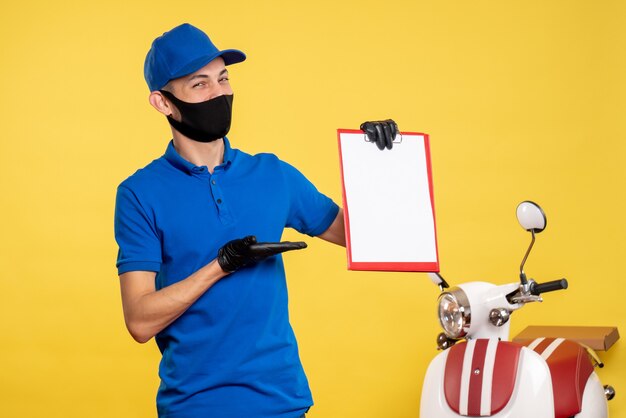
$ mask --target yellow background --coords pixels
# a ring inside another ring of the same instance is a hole
[[[170,131],[165,119],[148,105],[142,62],[153,38],[186,20],[206,30],[220,48],[241,48],[249,60],[230,69],[235,96],[231,143],[248,152],[270,151],[297,166],[324,192],[341,202],[336,128],[356,128],[363,120],[393,117],[402,129],[430,133],[442,274],[453,284],[466,280],[513,281],[529,238],[514,220],[516,203],[529,198],[542,204],[548,216],[548,228],[541,236],[525,270],[541,281],[567,277],[571,287],[513,315],[513,334],[530,324],[616,325],[626,333],[624,258],[625,221],[626,91],[626,8],[622,1],[417,1],[169,1],[5,2],[0,7],[0,180],[1,184],[0,251],[0,417],[153,417],[159,355],[153,341],[139,346],[124,329],[115,265],[116,249],[112,229],[115,189],[120,181],[164,152]],[[308,250],[287,255],[291,316],[316,402],[311,418],[406,418],[418,416],[422,377],[435,352],[437,288],[422,274],[347,272],[344,249],[306,237]],[[610,405],[613,417],[626,416],[626,355],[623,340],[602,356],[608,365],[598,375],[616,387],[617,397]],[[286,239],[300,238],[289,230]]]

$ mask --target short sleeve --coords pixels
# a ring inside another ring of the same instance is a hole
[[[338,205],[333,202],[329,197],[319,192],[313,184],[300,172],[294,167],[286,163],[281,161],[283,173],[284,173],[288,188],[290,208],[287,223],[287,227],[293,228],[302,233],[312,236],[320,235],[328,229],[336,217],[339,210]]]
[[[117,191],[114,226],[115,232],[115,238],[119,247],[117,262],[118,274],[122,274],[129,271],[150,271],[159,272],[162,260],[160,241],[155,226],[154,220],[149,216],[137,197],[130,189],[121,185]]]

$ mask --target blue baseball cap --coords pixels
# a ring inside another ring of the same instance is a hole
[[[190,24],[185,23],[170,30],[154,40],[145,60],[144,67],[144,77],[151,91],[160,90],[171,80],[193,73],[206,65],[217,57],[222,57],[226,65],[242,62],[246,59],[246,55],[241,51],[233,49],[219,50],[204,32]]]

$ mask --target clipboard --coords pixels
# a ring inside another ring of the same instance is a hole
[[[375,144],[368,141],[364,132],[360,130],[338,129],[338,135],[348,266],[349,270],[425,272],[439,272],[439,266],[432,175],[428,134],[403,132],[397,136],[392,149],[380,151]]]

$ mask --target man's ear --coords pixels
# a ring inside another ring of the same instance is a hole
[[[149,96],[149,101],[152,106],[158,111],[166,116],[172,115],[173,111],[170,103],[162,94],[161,92],[157,91],[152,91]]]

